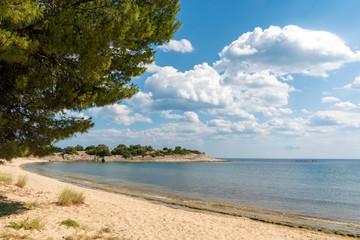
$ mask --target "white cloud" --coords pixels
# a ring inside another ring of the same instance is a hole
[[[139,91],[133,97],[128,100],[128,103],[132,106],[136,108],[139,108],[145,110],[153,104],[152,96],[152,92],[146,93]]]
[[[213,68],[206,63],[195,66],[193,70],[181,72],[172,67],[162,67],[155,73],[145,81],[145,87],[146,97],[151,96],[151,100],[145,100],[149,103],[152,101],[151,107],[156,110],[168,110],[172,109],[177,110],[206,110],[211,114],[215,115],[232,116],[244,119],[255,119],[254,115],[249,112],[261,112],[266,115],[275,115],[288,114],[292,113],[291,109],[281,107],[288,104],[289,92],[294,90],[286,83],[281,82],[274,76],[266,72],[261,72],[253,74],[240,73],[233,75],[225,73],[221,75]]]
[[[300,111],[306,114],[309,114],[311,112],[306,109],[303,109]]]
[[[80,112],[75,112],[67,109],[63,109],[63,110],[58,112],[57,115],[64,117],[73,117],[80,118],[89,119],[89,117],[84,114]]]
[[[322,103],[333,102],[338,102],[341,100],[339,98],[333,97],[323,97],[322,99]]]
[[[248,72],[269,71],[279,76],[291,73],[299,73],[316,76],[327,76],[327,72],[341,67],[345,62],[358,61],[360,58],[360,53],[351,51],[340,38],[330,32],[306,30],[294,25],[290,25],[283,28],[272,26],[267,29],[255,28],[253,32],[249,32],[242,35],[236,40],[224,48],[220,54],[221,60],[217,61],[214,66],[220,71],[223,70],[228,71],[231,69],[238,71],[240,70]]]
[[[194,112],[188,111],[184,112],[184,115],[176,114],[171,114],[172,110],[165,110],[167,111],[162,111],[161,114],[164,117],[168,119],[173,119],[190,122],[199,122],[199,120],[198,115]]]
[[[257,28],[252,32],[245,33],[221,51],[219,61],[215,62],[213,67],[205,63],[194,66],[193,70],[181,72],[172,67],[161,67],[154,64],[148,66],[148,71],[155,73],[145,80],[144,93],[138,93],[129,103],[133,106],[145,106],[149,109],[161,111],[165,110],[202,111],[214,115],[229,116],[251,120],[255,119],[254,113],[261,113],[265,116],[278,116],[293,113],[287,106],[290,92],[296,90],[288,83],[293,80],[292,74],[301,73],[311,75],[326,76],[328,71],[339,68],[343,63],[360,60],[360,53],[351,51],[336,35],[323,31],[312,31],[291,25],[283,28],[273,26],[264,30]],[[330,101],[336,101],[334,97],[323,98],[323,102]],[[173,41],[173,45],[180,42]]]
[[[285,119],[278,118],[274,118],[266,122],[267,129],[271,131],[279,134],[288,135],[305,135],[306,133],[306,126],[307,122],[305,119],[301,118],[283,118]]]
[[[126,105],[116,104],[112,104],[114,105],[109,105],[102,107],[95,107],[89,110],[89,112],[93,115],[98,116],[105,119],[106,118],[112,118],[116,124],[122,124],[127,126],[132,124],[136,122],[141,122],[152,123],[152,120],[138,113],[131,115],[133,111],[127,106]]]
[[[293,77],[290,75],[289,75],[286,77],[281,76],[280,79],[284,81],[293,81]]]
[[[356,77],[353,83],[348,84],[343,87],[345,88],[349,88],[353,89],[360,90],[360,76]]]
[[[165,52],[171,51],[182,52],[182,53],[191,52],[194,50],[190,41],[186,39],[182,39],[180,40],[170,40],[168,43],[158,47],[160,49]]]
[[[359,107],[357,106],[356,105],[352,103],[347,101],[348,102],[340,102],[333,105],[333,108],[335,108],[347,110],[351,110]]]
[[[347,112],[339,111],[319,111],[311,116],[310,119],[310,125],[315,126],[333,126],[344,127],[359,128],[360,126],[360,113]]]
[[[144,92],[139,92],[129,102],[131,106],[160,112],[164,118],[177,120],[165,126],[178,131],[186,131],[187,137],[192,131],[189,126],[193,123],[196,127],[194,131],[203,132],[208,137],[215,137],[216,133],[230,134],[251,134],[258,133],[265,134],[300,135],[304,136],[307,132],[320,131],[329,123],[335,121],[333,117],[336,111],[325,111],[312,114],[308,119],[298,118],[282,118],[280,116],[293,114],[293,110],[287,107],[290,93],[295,90],[290,84],[295,81],[292,74],[302,74],[326,77],[329,71],[339,68],[345,63],[360,60],[360,52],[354,52],[337,36],[329,32],[308,30],[295,26],[287,26],[283,28],[273,26],[264,30],[257,28],[252,32],[245,33],[229,45],[224,48],[220,54],[220,59],[211,66],[206,63],[195,65],[192,70],[182,72],[170,66],[162,67],[152,64],[148,66],[148,72],[154,73],[145,80]],[[322,103],[332,102],[336,103],[333,108],[349,110],[355,108],[354,104],[347,102],[340,102],[339,98],[331,97],[328,92],[323,94]],[[204,124],[199,121],[198,112],[213,115],[220,119],[213,119]],[[352,85],[358,84],[360,89],[360,76]],[[302,113],[311,114],[305,109],[301,109]],[[174,46],[180,42],[172,41]],[[182,123],[187,129],[180,128]],[[159,131],[164,131],[163,126]]]
[[[222,86],[220,80],[220,75],[211,67],[206,63],[202,64],[196,65],[193,70],[182,72],[178,72],[174,67],[163,67],[145,81],[145,92],[152,93],[153,105],[153,109],[161,109],[165,110],[170,109],[192,110],[197,109],[209,108],[228,105],[232,100],[231,88]]]

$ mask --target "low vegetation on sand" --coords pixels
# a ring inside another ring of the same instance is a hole
[[[68,219],[63,221],[62,220],[61,224],[69,227],[73,227],[76,228],[81,226],[75,221],[71,219]]]
[[[62,206],[66,206],[83,204],[85,199],[82,192],[79,192],[69,188],[65,188],[59,195],[58,200],[58,204]]]
[[[15,185],[21,188],[24,188],[26,186],[28,178],[26,175],[20,175],[18,178],[17,183]]]
[[[39,219],[37,219],[29,220],[27,217],[26,219],[22,221],[19,223],[14,222],[10,222],[8,226],[9,227],[16,229],[19,229],[24,228],[26,230],[40,230],[44,228],[44,224],[41,223]]]
[[[11,174],[7,173],[0,172],[0,183],[11,184],[13,180],[13,178]]]

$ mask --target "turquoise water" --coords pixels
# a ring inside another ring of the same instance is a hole
[[[116,188],[126,187],[165,196],[169,196],[184,199],[195,199],[222,203],[244,207],[249,207],[328,219],[343,222],[360,224],[360,160],[338,160],[320,159],[315,162],[297,162],[293,159],[226,159],[232,162],[204,163],[87,163],[83,162],[73,163],[56,162],[52,163],[24,165],[25,169],[32,171],[55,175],[72,176],[86,180],[112,186]]]

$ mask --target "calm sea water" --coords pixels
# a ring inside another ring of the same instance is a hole
[[[190,198],[256,208],[324,218],[344,222],[360,223],[360,160],[338,160],[320,159],[315,162],[297,162],[293,159],[226,159],[232,162],[206,163],[68,163],[53,162],[55,163],[25,165],[24,168],[28,170],[50,174],[72,176],[102,184],[109,184],[115,187],[128,187],[137,189],[145,192],[150,191],[165,196],[169,194],[185,199]]]

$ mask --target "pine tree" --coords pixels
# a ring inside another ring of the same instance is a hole
[[[52,144],[60,140],[72,137],[76,133],[83,133],[93,126],[91,119],[67,114],[70,110],[77,112],[93,106],[102,106],[118,102],[135,94],[138,88],[130,82],[131,78],[145,73],[145,65],[153,62],[155,53],[154,46],[163,44],[171,39],[180,25],[176,17],[179,10],[179,0],[16,0],[0,1],[0,158],[8,159],[32,154],[42,156],[54,151]]]

